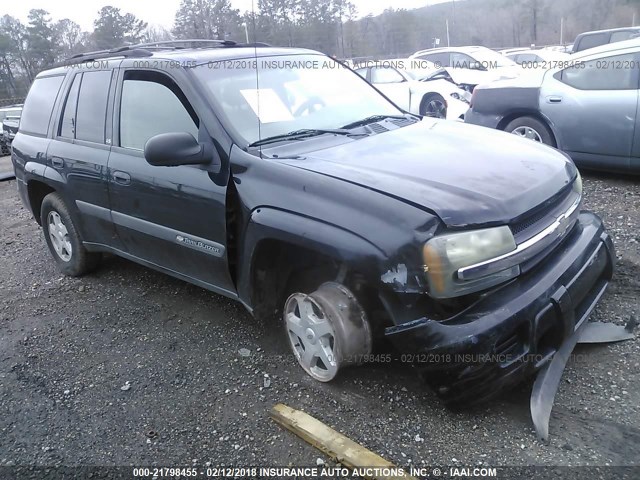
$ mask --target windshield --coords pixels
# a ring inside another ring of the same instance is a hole
[[[489,64],[492,68],[503,67],[509,67],[518,65],[515,62],[499,53],[489,49],[482,48],[472,52],[471,56],[477,61],[483,64]]]
[[[248,145],[262,139],[304,129],[334,129],[376,115],[402,115],[401,111],[382,96],[357,74],[330,58],[322,55],[287,55],[212,62],[194,68],[195,74],[205,85],[223,119]]]

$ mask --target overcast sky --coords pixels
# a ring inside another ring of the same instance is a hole
[[[110,5],[120,8],[123,13],[131,13],[146,21],[151,25],[160,25],[168,28],[172,26],[175,13],[181,0],[52,0],[2,0],[2,6],[0,6],[0,15],[9,14],[26,22],[29,9],[41,8],[50,12],[54,20],[69,18],[79,24],[85,30],[89,31],[93,30],[93,22],[97,15],[98,10],[103,6]],[[407,9],[416,8],[447,0],[393,0],[350,0],[357,6],[358,16],[364,16],[370,13],[378,14],[390,6],[396,9],[403,8]],[[252,0],[230,0],[233,6],[243,12],[252,9]],[[257,0],[253,0],[257,8]]]

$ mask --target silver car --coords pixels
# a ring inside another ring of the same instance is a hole
[[[640,38],[587,50],[553,66],[550,70],[536,69],[518,79],[501,81],[476,87],[465,122],[502,130],[564,150],[579,166],[603,170],[640,173],[640,129],[636,129],[639,115],[638,111],[640,71]]]

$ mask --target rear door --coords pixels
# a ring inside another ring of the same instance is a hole
[[[559,147],[568,152],[575,159],[586,165],[600,166],[604,160],[612,168],[628,168],[636,127],[636,119],[638,104],[639,69],[637,67],[639,58],[637,53],[629,53],[580,62],[571,67],[552,74],[547,74],[541,87],[540,106],[541,111],[551,122],[558,133]]]
[[[88,242],[118,247],[119,243],[109,215],[109,204],[107,178],[107,163],[110,149],[111,125],[107,118],[111,119],[112,109],[110,99],[114,95],[113,80],[116,70],[81,70],[70,77],[60,115],[54,125],[54,136],[47,153],[48,166],[58,172],[66,186],[63,190],[67,204],[72,207],[72,212],[77,208],[80,212],[79,220],[84,240]]]
[[[188,88],[181,88],[178,82],[185,87],[189,85],[184,72],[178,69],[168,72],[145,69],[126,68],[120,71],[116,96],[114,122],[114,143],[109,160],[109,193],[112,217],[127,254],[197,282],[203,282],[205,287],[227,294],[235,292],[227,264],[225,208],[225,198],[229,171],[219,173],[210,165],[187,165],[174,167],[152,166],[144,158],[144,147],[147,140],[160,133],[186,132],[200,139],[211,138],[197,111],[196,94]]]

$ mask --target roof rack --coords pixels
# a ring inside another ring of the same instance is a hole
[[[195,48],[218,47],[237,46],[236,42],[230,40],[208,39],[183,39],[179,40],[175,40],[152,42],[138,44],[130,46],[133,48],[151,48],[158,47],[164,49],[170,49]]]
[[[152,55],[150,51],[145,49],[133,48],[128,46],[112,49],[102,50],[77,54],[60,63],[59,66],[71,65],[81,63],[102,59],[114,57],[148,57]]]
[[[115,48],[77,54],[60,63],[59,66],[65,66],[113,57],[148,57],[153,55],[152,51],[206,48],[235,47],[269,47],[270,45],[261,42],[249,43],[239,43],[229,40],[203,39],[184,39],[182,40],[174,40],[143,43]]]

